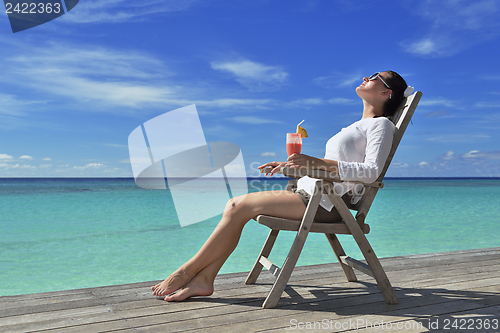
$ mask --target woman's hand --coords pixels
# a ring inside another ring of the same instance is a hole
[[[338,161],[331,160],[327,159],[322,159],[302,154],[293,154],[288,157],[288,163],[285,164],[285,167],[289,167],[295,169],[303,168],[307,170],[323,170],[329,173],[329,177],[334,178],[339,178],[339,168]]]
[[[271,167],[273,168],[270,173],[270,177],[271,176],[278,171],[284,166],[288,163],[286,162],[279,162],[273,161],[275,162],[270,162],[262,165],[258,167],[258,169],[262,169],[267,167]],[[267,176],[268,174],[269,173],[264,174]]]
[[[287,161],[289,161],[284,165],[287,167],[294,168],[294,169],[298,168],[302,168],[311,169],[317,167],[317,165],[322,161],[319,159],[308,155],[302,154],[293,154],[288,157]]]

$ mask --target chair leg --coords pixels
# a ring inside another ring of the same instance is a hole
[[[347,207],[340,197],[337,196],[333,194],[329,194],[330,199],[334,204],[349,230],[354,238],[367,262],[387,304],[397,304],[399,303],[396,295],[385,272],[380,263],[376,255],[359,225],[352,215]]]
[[[307,206],[299,229],[295,237],[294,241],[285,261],[271,289],[262,306],[264,308],[275,308],[286,286],[300,255],[308,235],[320,202],[322,190],[322,181],[318,180],[315,184],[315,188]]]
[[[344,264],[341,260],[340,257],[346,255],[336,235],[334,234],[325,234],[337,258],[346,277],[347,281],[352,282],[356,282],[357,280],[356,276],[353,269],[348,265]]]
[[[353,234],[354,237],[365,258],[382,293],[387,304],[398,304],[399,302],[397,297],[387,276],[376,255],[371,246],[359,227],[356,222],[356,226],[358,227],[359,233]]]
[[[285,288],[294,269],[306,240],[309,229],[302,232],[301,234],[300,230],[297,235],[289,253],[281,269],[279,274],[274,283],[271,289],[262,306],[264,308],[275,308],[278,303]]]
[[[279,230],[273,230],[272,228],[261,251],[256,261],[245,282],[247,285],[255,283],[262,270],[263,266],[260,262],[260,258],[263,256],[267,259],[272,249],[278,235]]]

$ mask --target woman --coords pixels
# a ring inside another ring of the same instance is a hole
[[[361,120],[346,128],[328,141],[325,158],[321,159],[302,154],[294,154],[288,157],[287,162],[276,162],[266,163],[258,168],[273,167],[271,175],[284,165],[293,168],[304,167],[325,169],[337,175],[343,180],[358,180],[368,183],[374,181],[383,167],[391,147],[394,126],[386,117],[394,115],[407,92],[407,84],[400,75],[392,71],[387,71],[363,78],[362,84],[356,88],[356,92],[363,102],[363,112]],[[299,179],[297,193],[286,191],[255,192],[229,200],[221,220],[211,235],[196,255],[180,267],[161,283],[152,287],[153,295],[164,296],[166,301],[181,301],[192,296],[207,296],[213,294],[213,286],[216,275],[237,244],[244,226],[250,219],[261,214],[290,219],[300,220],[304,214],[314,180],[306,177]],[[315,221],[337,221],[340,217],[329,200],[322,200]],[[348,185],[341,189],[343,195],[354,190],[353,186]],[[359,193],[354,193],[353,202],[359,199]]]

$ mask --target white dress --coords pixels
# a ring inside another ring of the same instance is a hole
[[[390,151],[395,130],[394,124],[388,119],[384,117],[379,117],[375,118],[366,118],[358,121],[345,128],[327,141],[325,159],[338,161],[340,179],[346,183],[335,183],[335,192],[341,196],[352,190],[353,197],[350,203],[355,204],[361,199],[361,194],[364,188],[361,184],[349,183],[349,181],[359,181],[365,183],[370,183],[375,181],[378,177],[384,166]],[[312,194],[316,179],[305,176],[299,179],[297,185],[297,190],[302,189],[308,193]],[[329,212],[334,206],[324,193],[319,204]]]

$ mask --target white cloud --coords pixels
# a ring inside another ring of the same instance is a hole
[[[6,169],[37,169],[37,167],[35,166],[27,165],[13,164],[4,163],[0,163],[0,167],[2,167]]]
[[[480,78],[484,80],[500,80],[500,75],[491,74],[487,74],[485,75],[481,75],[481,77]]]
[[[410,166],[406,163],[397,162],[393,162],[391,165],[392,168],[406,168]]]
[[[240,60],[238,61],[215,61],[211,63],[211,67],[216,70],[228,72],[235,76],[235,80],[252,91],[277,90],[284,84],[285,84],[289,75],[279,66],[269,66],[247,60]]]
[[[439,49],[438,45],[436,42],[429,38],[425,38],[425,39],[419,41],[413,42],[408,45],[401,45],[405,48],[406,52],[413,53],[419,55],[432,55],[440,52]]]
[[[227,98],[222,99],[206,100],[195,100],[192,104],[214,107],[241,107],[264,108],[271,106],[276,104],[276,102],[270,99],[243,99]]]
[[[494,159],[474,158],[470,158],[464,158],[449,160],[440,160],[428,163],[424,162],[412,165],[404,164],[406,167],[394,168],[394,162],[389,169],[388,176],[391,177],[448,177],[452,176],[459,177],[500,177],[500,166],[499,159]],[[472,154],[468,153],[463,155],[477,155],[482,152],[474,152],[473,150]]]
[[[351,88],[355,83],[362,84],[362,75],[357,73],[346,73],[334,72],[330,75],[320,77],[313,79],[313,82],[318,85],[329,89],[336,88],[344,88],[346,87]]]
[[[439,155],[439,159],[444,160],[450,160],[454,158],[455,158],[455,153],[452,151],[447,151],[447,152],[440,156]]]
[[[142,52],[84,45],[72,45],[67,43],[45,44],[41,47],[32,46],[29,48],[17,47],[18,53],[7,57],[0,55],[0,80],[9,85],[19,84],[31,97],[41,92],[47,101],[37,101],[35,97],[23,98],[21,103],[17,103],[22,99],[13,95],[0,94],[1,114],[19,116],[17,126],[26,125],[28,112],[35,112],[35,108],[28,109],[22,106],[35,103],[47,103],[54,99],[59,100],[61,107],[65,103],[71,103],[71,107],[85,112],[132,113],[139,109],[163,108],[173,108],[193,104],[210,107],[225,108],[241,107],[265,109],[278,105],[277,101],[270,99],[232,98],[217,98],[220,89],[201,84],[197,86],[191,83],[184,85],[178,78],[175,82],[170,78],[174,75],[163,61]],[[233,70],[243,82],[256,89],[260,87],[272,90],[286,81],[287,74],[276,67],[266,66],[249,62],[250,66],[235,66]],[[36,112],[41,112],[44,108],[37,108]],[[7,119],[11,124],[14,119]],[[252,73],[252,65],[256,71]],[[0,127],[4,124],[2,119]]]
[[[421,103],[420,101],[419,104],[421,106],[432,106],[441,105],[449,107],[453,107],[456,103],[453,101],[443,98],[431,98],[429,99],[422,99]]]
[[[275,157],[278,155],[274,152],[265,152],[259,155],[262,157]]]
[[[500,151],[487,152],[475,150],[473,150],[461,155],[460,157],[464,159],[480,159],[495,160],[499,160],[500,158]]]
[[[72,167],[74,168],[72,169],[83,170],[91,168],[100,168],[105,166],[104,164],[100,163],[90,163],[82,167],[76,166]]]
[[[239,116],[237,117],[233,117],[232,120],[233,120],[240,123],[255,124],[262,124],[277,123],[281,123],[281,121],[274,120],[266,118],[251,116]]]
[[[444,143],[466,143],[475,142],[490,138],[490,136],[489,135],[479,134],[475,135],[471,134],[466,135],[462,134],[447,134],[445,135],[435,136],[427,138],[426,140],[428,141]]]
[[[43,163],[37,166],[23,164],[19,163],[15,164],[9,163],[0,163],[1,174],[5,177],[79,177],[83,176],[88,177],[133,177],[130,168],[123,169],[116,167],[107,167],[105,163],[90,163],[83,166],[57,165]]]
[[[42,91],[49,100],[53,95],[79,101],[80,106],[92,101],[92,108],[83,108],[90,110],[110,110],[109,106],[141,107],[145,105],[172,103],[176,102],[172,95],[176,89],[165,84],[164,79],[170,75],[163,62],[145,54],[134,51],[120,50],[116,51],[104,48],[81,45],[75,46],[61,43],[56,45],[49,44],[43,47],[20,50],[20,54],[1,59],[0,69],[4,72],[0,79],[11,84],[19,83],[26,89],[30,88],[37,91]],[[3,99],[15,101],[19,98],[3,95]]]
[[[123,83],[114,82],[110,83],[106,82],[98,82],[91,80],[80,78],[71,78],[66,87],[60,86],[60,93],[67,96],[72,96],[74,93],[73,89],[86,93],[75,96],[79,99],[83,100],[91,98],[107,102],[114,105],[121,105],[131,107],[136,107],[146,103],[165,103],[169,101],[167,97],[171,92],[167,87],[153,87],[139,84]]]
[[[43,158],[42,161],[51,161],[51,158],[50,158],[46,157],[48,158]]]
[[[431,111],[424,115],[426,117],[432,118],[436,118],[440,117],[445,118],[443,117],[449,118],[453,117],[451,113],[449,111],[445,110],[438,110],[434,111]]]
[[[5,161],[3,162],[13,160],[13,156],[5,154],[0,154],[0,161]]]
[[[477,107],[488,108],[500,108],[500,102],[494,103],[496,102],[478,102],[474,105]]]
[[[34,158],[30,156],[26,155],[22,155],[24,156],[20,156],[19,159],[26,160],[33,160]]]
[[[154,13],[180,11],[189,8],[192,4],[197,2],[197,0],[145,0],[137,1],[115,0],[89,0],[85,1],[80,1],[75,10],[71,11],[61,19],[73,23],[84,23],[127,22],[132,20],[136,21]]]
[[[115,148],[128,148],[128,145],[124,144],[107,143],[102,143],[103,147],[104,146]]]
[[[297,107],[302,107],[306,108],[308,107],[322,105],[326,103],[332,104],[335,105],[347,105],[356,104],[357,102],[356,100],[345,98],[338,97],[336,98],[332,98],[326,101],[320,98],[308,98],[298,99],[288,103],[286,103],[286,106]]]
[[[325,103],[324,102],[321,98],[305,98],[303,99],[298,99],[293,101],[286,104],[287,106],[296,107],[307,107],[320,105]]]
[[[352,99],[344,98],[333,98],[328,100],[328,103],[338,105],[336,104],[345,105],[353,104],[357,103],[357,101]]]
[[[492,0],[478,0],[474,1],[460,0],[452,0],[448,1],[436,0],[426,0],[424,1],[416,0],[408,2],[408,9],[428,22],[428,28],[421,29],[421,35],[414,40],[407,40],[400,43],[401,47],[407,52],[412,53],[418,56],[429,57],[445,57],[450,56],[474,45],[497,37],[500,33],[500,22],[498,19],[498,15],[500,8],[498,1]]]
[[[46,102],[42,101],[26,101],[25,99],[17,98],[16,96],[9,94],[4,94],[0,93],[0,115],[15,116],[22,116],[26,114],[23,110],[27,105],[36,104],[42,104]]]

